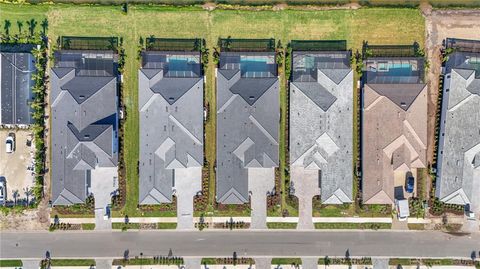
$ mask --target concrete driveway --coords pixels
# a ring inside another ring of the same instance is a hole
[[[251,203],[251,222],[250,229],[266,229],[267,205],[266,206],[268,192],[273,191],[275,184],[275,172],[274,168],[248,168],[248,183],[250,195]]]
[[[91,171],[91,192],[93,193],[95,201],[95,230],[106,230],[111,229],[111,218],[103,219],[106,212],[106,207],[111,204],[111,198],[113,193],[118,187],[118,171],[117,167],[98,167]]]
[[[320,195],[320,191],[318,179],[318,170],[305,169],[302,167],[291,167],[291,178],[295,191],[295,195],[299,201],[299,219],[297,229],[314,229],[314,226],[312,218],[312,200],[315,195]]]
[[[202,167],[192,167],[190,168],[185,168],[175,169],[175,187],[174,185],[177,201],[177,229],[181,230],[184,229],[194,229],[193,214],[193,197],[201,190],[202,174]]]
[[[34,176],[32,171],[27,169],[29,166],[33,168],[33,163],[34,145],[32,141],[31,146],[27,146],[26,142],[31,139],[30,137],[31,131],[27,130],[6,130],[0,130],[0,177],[4,177],[6,182],[6,201],[14,201],[14,191],[17,195],[17,201],[24,199],[26,199],[26,191],[31,189],[34,185]],[[12,153],[6,153],[6,139],[10,132],[15,134],[15,151]],[[30,193],[29,200],[33,197]]]

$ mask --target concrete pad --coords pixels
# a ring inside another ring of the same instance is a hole
[[[22,260],[23,265],[23,269],[36,269],[40,268],[40,264],[41,260]]]
[[[111,229],[111,219],[104,219],[105,211],[107,206],[111,204],[111,199],[112,195],[118,187],[118,171],[117,167],[95,167],[97,168],[91,171],[91,192],[93,193],[95,200],[95,230],[105,230]]]
[[[194,229],[193,212],[193,197],[201,190],[202,174],[202,167],[193,167],[191,168],[185,168],[175,169],[175,192],[177,200],[177,219],[178,217],[177,226],[177,230]]]
[[[317,269],[318,267],[318,257],[311,257],[307,258],[301,258],[302,262],[302,268],[305,269]]]
[[[109,259],[95,259],[96,264],[95,269],[112,269],[112,266],[113,260]]]
[[[184,268],[187,269],[200,269],[201,267],[201,258],[184,258]]]
[[[270,269],[271,267],[271,258],[254,258],[255,264],[255,268],[258,269]]]
[[[295,196],[299,199],[299,221],[296,229],[304,230],[305,229],[314,229],[314,226],[312,218],[312,200],[315,195],[320,195],[320,191],[318,179],[318,170],[308,169],[304,169],[303,167],[299,167],[293,166],[291,169],[291,178],[295,192]]]
[[[251,220],[250,229],[267,229],[266,221],[267,213],[267,193],[274,191],[275,181],[275,172],[274,168],[248,168],[248,183],[250,195],[251,203]]]
[[[389,267],[389,259],[387,258],[372,258],[373,268],[374,269],[388,269]]]

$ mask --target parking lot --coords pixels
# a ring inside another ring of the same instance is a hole
[[[10,130],[2,129],[0,132],[0,177],[4,177],[6,181],[6,201],[14,201],[14,193],[17,193],[17,201],[21,201],[26,198],[26,191],[34,186],[34,177],[32,172],[33,168],[33,153],[34,147],[32,142],[31,146],[27,146],[27,140],[31,140],[31,132],[28,130]],[[6,138],[11,133],[15,133],[15,151],[12,153],[6,153]],[[31,167],[32,170],[27,170],[27,167]],[[31,194],[28,199],[33,198]]]

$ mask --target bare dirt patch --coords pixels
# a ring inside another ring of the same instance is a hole
[[[427,74],[428,92],[428,135],[427,156],[430,164],[433,160],[433,156],[435,145],[435,120],[438,102],[439,84],[439,79],[442,64],[440,55],[440,51],[443,42],[447,37],[469,39],[480,39],[480,14],[480,10],[437,10],[433,9],[428,5],[421,5],[420,7],[422,12],[425,17],[426,25],[426,42],[425,47],[428,58],[430,62],[430,67]],[[427,189],[431,189],[431,179],[427,185]]]

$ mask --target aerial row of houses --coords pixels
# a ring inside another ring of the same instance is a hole
[[[354,72],[351,65],[352,54],[345,41],[291,41],[291,72],[289,87],[289,164],[299,179],[312,174],[318,178],[318,188],[322,202],[326,204],[352,203],[355,167],[354,139],[360,144],[360,170],[362,202],[368,204],[392,204],[404,196],[405,180],[412,177],[417,179],[417,168],[427,168],[427,117],[428,97],[425,79],[425,59],[417,54],[415,45],[395,46],[363,45],[363,74],[360,84],[360,134],[354,130]],[[84,202],[89,195],[92,180],[110,175],[116,180],[119,151],[119,88],[121,76],[118,71],[119,57],[115,49],[100,50],[83,45],[75,47],[75,40],[69,39],[68,44],[55,52],[55,63],[51,71],[51,169],[52,201],[54,205],[70,205]],[[139,152],[138,168],[139,178],[139,204],[171,203],[175,192],[175,179],[191,169],[202,167],[204,163],[204,89],[205,83],[199,39],[177,40],[151,38],[148,48],[141,53],[141,67],[138,71]],[[223,204],[242,204],[250,201],[249,181],[256,174],[270,171],[279,166],[280,122],[280,84],[274,40],[238,40],[220,39],[220,51],[216,72],[216,202]],[[479,195],[474,193],[480,179],[480,41],[447,39],[444,45],[449,53],[443,69],[444,79],[437,162],[435,195],[445,203],[480,206]],[[28,87],[22,77],[31,65],[27,55],[2,53],[2,115],[2,124],[29,122],[27,104],[20,104],[18,95],[29,96]]]

